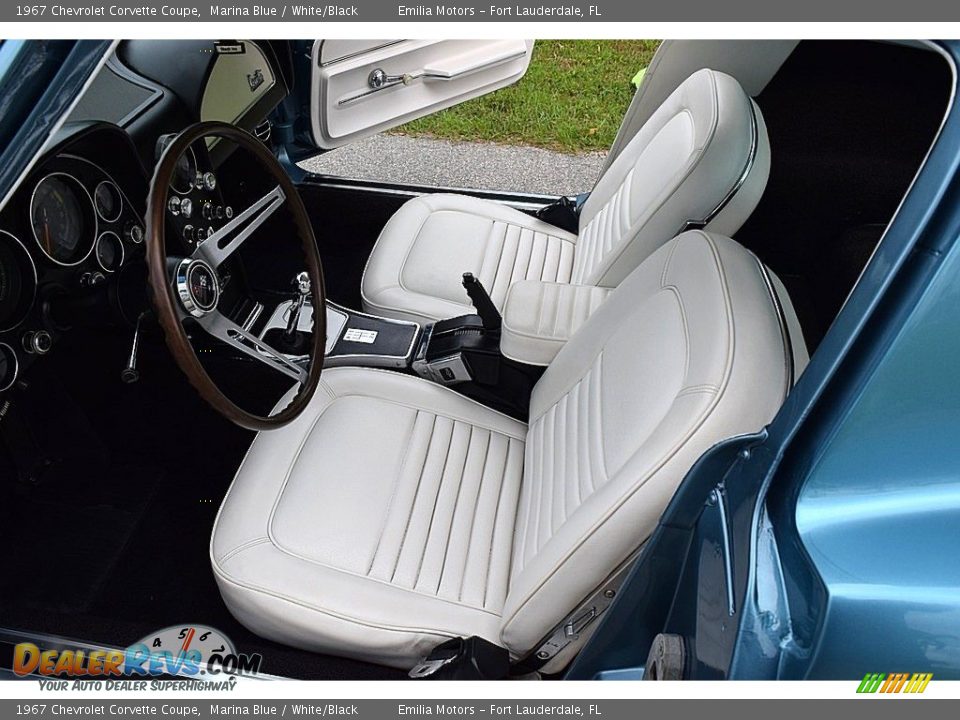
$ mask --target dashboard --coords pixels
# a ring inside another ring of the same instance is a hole
[[[59,142],[36,164],[0,215],[0,394],[14,386],[24,369],[53,348],[59,338],[83,317],[83,321],[112,322],[135,319],[143,302],[142,289],[144,226],[147,174],[128,136],[116,126],[92,123],[68,128]]]
[[[64,126],[0,212],[0,397],[25,382],[24,372],[75,328],[97,324],[132,328],[149,308],[144,247],[146,207],[151,166],[166,141],[188,124],[215,117],[260,134],[265,117],[289,91],[290,75],[284,42],[151,41],[139,40],[123,42],[74,107]],[[167,208],[167,247],[169,255],[189,255],[204,239],[234,217],[234,207],[224,201],[224,192],[240,203],[256,190],[257,179],[244,176],[243,168],[220,172],[230,164],[231,148],[215,142],[199,143],[182,157],[170,189]],[[245,306],[235,281],[221,298],[238,317],[252,317],[258,308]]]

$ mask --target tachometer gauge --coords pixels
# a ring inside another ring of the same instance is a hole
[[[108,222],[113,222],[119,219],[122,211],[122,196],[117,186],[111,181],[105,180],[98,184],[94,193],[94,199],[97,212],[100,218]]]
[[[92,249],[96,238],[97,222],[92,199],[84,186],[74,177],[65,173],[53,173],[43,178],[37,185],[32,196],[30,211],[33,234],[38,245],[48,258],[61,265],[76,265],[85,259]]]
[[[15,328],[26,316],[34,303],[37,281],[36,268],[28,252],[15,236],[0,230],[0,332]]]

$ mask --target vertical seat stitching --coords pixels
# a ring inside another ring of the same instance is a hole
[[[536,481],[534,468],[539,467],[536,458],[540,450],[537,438],[543,424],[539,419],[528,435],[528,441],[531,454],[531,472],[529,478],[529,482],[525,482],[520,491],[526,490],[526,499],[528,499],[524,522],[525,531],[521,537],[521,543],[515,554],[519,568],[525,567],[527,543],[532,522],[533,497]],[[534,435],[531,439],[529,435]]]
[[[445,571],[448,554],[461,494],[463,486],[463,482],[466,472],[466,466],[470,456],[470,450],[473,444],[474,426],[470,425],[466,451],[464,455],[464,464],[460,472],[458,486],[453,508],[450,515],[450,521],[447,536],[447,540],[444,546],[444,553],[435,593],[438,594],[442,583],[443,575]]]
[[[460,580],[460,584],[457,596],[458,602],[462,601],[463,591],[467,576],[467,572],[469,565],[470,553],[473,543],[473,535],[476,517],[476,512],[470,514],[470,524],[467,536],[467,546],[465,552],[463,563],[463,569]],[[488,430],[488,440],[480,473],[477,490],[474,502],[474,508],[478,505],[483,492],[486,470],[491,446],[493,443],[494,433]]]
[[[444,478],[448,463],[458,420],[452,420],[452,426],[449,440],[447,441],[443,464],[441,468],[437,488],[436,495],[432,504],[431,514],[426,537],[413,581],[414,589],[418,585],[431,535],[433,531],[434,520],[436,515],[437,503],[443,488]]]
[[[495,509],[489,543],[488,544],[488,558],[486,572],[486,581],[484,584],[484,594],[481,607],[485,609],[488,607],[488,598],[490,586],[490,577],[493,561],[494,541],[496,537],[498,525],[500,507],[503,493],[503,489],[506,484],[506,477],[510,467],[510,458],[513,445],[513,440],[508,438],[507,445],[507,451],[504,463],[504,469],[499,486],[497,502]]]
[[[545,471],[546,459],[549,455],[551,472],[549,476],[551,480],[555,472],[555,437],[556,411],[557,405],[554,405],[549,414],[550,428],[544,430],[544,462],[541,468],[540,479],[541,490],[537,526],[537,532],[535,538],[535,553],[541,549],[542,545],[540,538],[542,529],[546,529],[549,535],[549,524],[552,513],[553,495],[553,486],[547,487],[548,475]],[[545,506],[549,499],[549,509]],[[547,442],[550,443],[548,452]]]
[[[554,461],[554,484],[557,496],[553,502],[554,512],[551,513],[550,530],[550,538],[554,533],[556,527],[552,517],[559,514],[561,526],[565,520],[565,515],[566,465],[565,456]],[[563,399],[563,409],[557,416],[562,416],[563,423],[555,423],[555,437],[561,433],[566,424],[569,406],[569,396],[565,395]],[[561,446],[565,452],[565,443],[555,443],[558,447],[557,455],[559,456]],[[558,464],[557,460],[562,460]]]
[[[391,584],[395,578],[408,534],[413,514],[416,506],[423,477],[433,444],[436,430],[437,415],[434,414],[426,453],[421,467],[404,530],[396,557],[393,569],[391,575],[390,580]]]
[[[415,414],[404,452],[403,458],[400,464],[396,482],[394,483],[381,526],[376,545],[373,552],[369,565],[365,574],[370,575],[377,558],[383,538],[384,533],[391,514],[399,486],[410,455],[410,450],[413,443],[413,436],[422,411],[418,409]]]
[[[603,483],[607,482],[608,476],[606,465],[605,449],[603,443],[604,434],[603,433],[602,410],[601,393],[602,395],[602,368],[603,352],[597,358],[595,370],[596,378],[595,382],[596,392],[592,394],[595,398],[591,404],[591,410],[595,413],[596,419],[596,435],[600,439],[598,448],[600,452],[598,469],[601,475],[600,478]]]
[[[493,221],[490,233],[492,237],[498,238],[499,246],[496,263],[494,265],[493,277],[490,282],[489,292],[492,292],[499,274],[506,242],[506,235],[508,226],[504,223],[497,221]],[[498,231],[498,226],[504,227],[503,233]]]

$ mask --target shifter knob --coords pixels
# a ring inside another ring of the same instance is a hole
[[[311,291],[311,283],[309,275],[306,271],[302,271],[294,278],[294,283],[297,289],[298,294],[302,296],[308,296]]]
[[[301,272],[294,278],[293,283],[297,292],[297,296],[294,300],[291,306],[287,326],[284,333],[284,339],[288,342],[292,342],[296,336],[296,332],[298,328],[300,316],[304,305],[311,292],[311,284],[308,272]]]
[[[464,272],[462,278],[462,283],[482,322],[484,329],[491,332],[499,332],[502,325],[502,319],[500,313],[482,284],[471,272]]]

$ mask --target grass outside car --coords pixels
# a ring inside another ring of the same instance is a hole
[[[406,135],[533,146],[570,153],[605,151],[611,144],[635,90],[632,80],[650,61],[660,40],[626,40],[601,42],[594,40],[546,40],[537,42],[528,71],[518,83],[493,94],[484,96],[404,125],[396,131]]]

